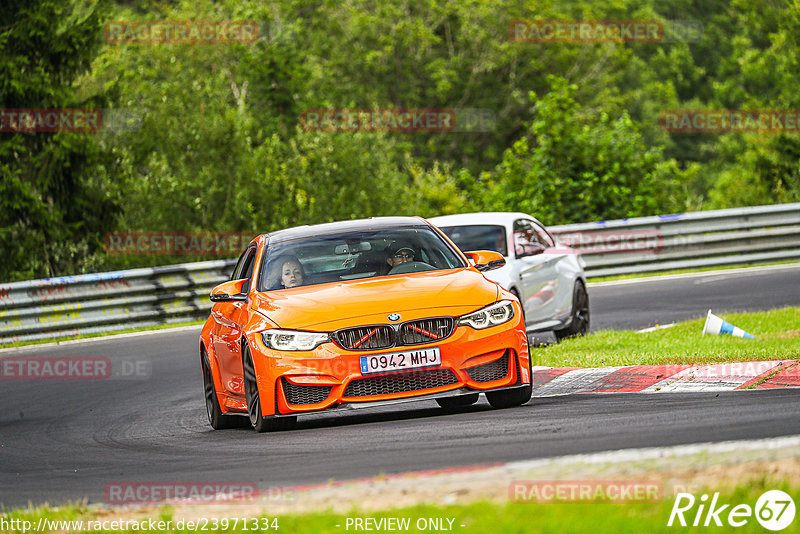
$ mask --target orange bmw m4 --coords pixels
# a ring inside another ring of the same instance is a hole
[[[502,255],[489,251],[461,252],[442,232],[422,218],[388,217],[297,227],[258,236],[245,249],[232,273],[232,279],[214,288],[210,297],[214,304],[200,338],[200,355],[208,417],[213,429],[250,425],[259,432],[291,428],[301,415],[429,399],[446,408],[475,404],[482,392],[494,408],[522,405],[531,398],[531,363],[519,299],[481,274],[504,264]]]

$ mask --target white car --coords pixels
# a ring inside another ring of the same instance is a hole
[[[506,260],[506,266],[485,273],[486,277],[517,295],[523,306],[528,334],[552,329],[559,340],[568,337],[585,334],[589,331],[590,321],[589,302],[584,271],[584,262],[574,250],[558,242],[536,218],[523,213],[495,212],[452,215],[430,218],[430,222],[442,230],[462,251],[491,250],[502,253]]]

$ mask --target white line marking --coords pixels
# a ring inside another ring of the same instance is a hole
[[[745,275],[759,273],[763,271],[767,271],[791,269],[800,269],[800,263],[793,263],[795,264],[728,269],[701,272],[666,275],[656,275],[644,277],[620,280],[600,282],[589,282],[588,287],[602,287],[633,284],[667,280],[694,278],[710,276],[729,275]]]
[[[678,324],[673,322],[668,324],[662,325],[657,325],[652,327],[646,328],[639,330],[636,331],[636,333],[647,333],[652,332],[656,330],[670,328]]]
[[[160,329],[156,330],[147,330],[136,332],[121,334],[117,334],[80,339],[59,341],[48,343],[36,344],[14,347],[0,349],[0,354],[45,348],[84,343],[91,342],[115,340],[152,335],[157,335],[165,333],[173,333],[185,331],[198,330],[198,335],[203,325],[194,325]],[[198,348],[199,346],[199,338],[198,340]]]
[[[658,447],[616,450],[589,454],[569,455],[546,459],[529,460],[507,463],[507,467],[518,469],[531,469],[554,464],[567,464],[585,463],[590,464],[613,463],[625,463],[634,461],[663,459],[667,456],[681,457],[695,454],[706,453],[714,454],[731,452],[772,450],[800,447],[800,435],[783,437],[749,440],[740,440],[717,442],[706,442],[694,444],[665,447]]]

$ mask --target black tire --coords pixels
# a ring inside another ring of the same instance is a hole
[[[589,332],[590,322],[589,297],[585,285],[581,280],[576,280],[573,293],[572,316],[569,325],[564,329],[554,331],[559,341],[567,338],[586,335]]]
[[[532,386],[528,384],[523,387],[510,390],[506,390],[490,392],[486,392],[486,396],[489,403],[493,408],[502,409],[523,405],[531,399],[532,395]]]
[[[200,355],[204,386],[204,394],[207,411],[208,420],[213,429],[218,430],[236,428],[244,428],[249,426],[248,418],[240,415],[231,415],[222,413],[218,397],[216,393],[207,353],[205,347],[201,345],[201,351]]]
[[[522,311],[523,326],[526,331],[526,338],[530,345],[531,340],[528,335],[527,328],[527,324],[525,314],[524,306],[518,291],[514,287],[509,290],[520,302],[520,307]]]
[[[532,360],[529,356],[528,361],[529,375],[531,382],[523,386],[513,389],[497,391],[490,391],[485,393],[487,399],[489,403],[493,408],[500,409],[508,408],[518,406],[526,403],[532,398],[532,381],[533,379],[531,367]]]
[[[243,372],[244,386],[250,424],[255,431],[261,433],[271,431],[288,430],[294,428],[297,420],[296,416],[273,418],[265,418],[262,413],[254,366],[249,347],[245,341],[242,348]]]
[[[441,408],[447,409],[451,409],[469,406],[476,403],[479,398],[479,393],[473,393],[469,394],[453,397],[439,398],[435,400]]]
[[[525,321],[525,313],[524,306],[518,291],[514,288],[513,288],[509,290],[520,302],[520,307],[522,311],[523,319],[523,321],[527,327],[527,323]]]

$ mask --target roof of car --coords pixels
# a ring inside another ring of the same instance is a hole
[[[522,218],[529,219],[538,220],[531,215],[519,212],[479,212],[475,213],[471,213],[440,216],[427,219],[436,226],[452,226],[493,224],[506,225],[510,225],[515,221]]]
[[[420,217],[373,217],[373,218],[325,223],[314,225],[306,225],[278,230],[265,235],[270,238],[278,237],[282,240],[304,237],[311,235],[321,235],[355,231],[371,231],[423,225],[427,226],[425,220]]]

